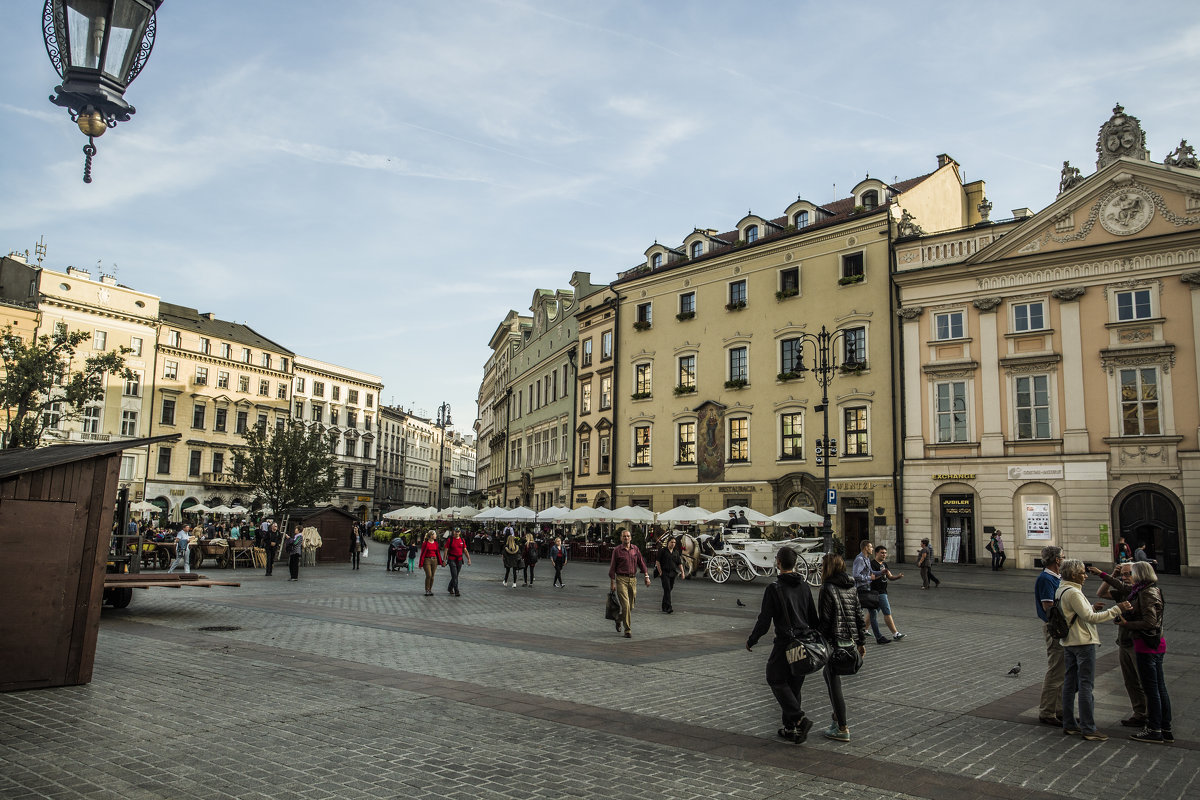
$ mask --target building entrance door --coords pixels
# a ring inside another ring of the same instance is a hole
[[[861,541],[870,541],[869,515],[866,509],[852,509],[846,508],[843,513],[844,543],[846,556],[859,553]]]
[[[1178,517],[1176,507],[1170,498],[1161,492],[1150,489],[1142,489],[1127,495],[1120,503],[1118,514],[1120,534],[1133,549],[1144,543],[1147,555],[1158,562],[1157,571],[1172,574],[1180,573],[1181,560]]]
[[[973,495],[940,495],[941,519],[942,561],[949,563],[975,563]]]

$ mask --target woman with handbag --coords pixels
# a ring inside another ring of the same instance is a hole
[[[524,569],[523,574],[523,585],[532,586],[534,581],[534,573],[535,567],[539,559],[539,547],[532,533],[526,533],[525,538],[525,542],[522,548],[521,555]]]
[[[818,629],[818,617],[809,586],[794,570],[797,560],[797,553],[789,547],[783,547],[776,553],[775,566],[779,573],[777,581],[766,588],[757,622],[746,643],[748,652],[774,624],[775,634],[772,650],[766,664],[766,680],[781,708],[783,727],[778,730],[779,737],[798,743],[803,743],[814,722],[802,712],[800,702],[804,674],[797,674],[788,659],[787,652],[796,639]]]
[[[502,583],[507,585],[510,571],[512,575],[512,588],[515,588],[518,571],[522,568],[523,562],[521,555],[521,549],[514,534],[508,534],[502,555],[502,559],[505,570],[504,577]]]
[[[833,710],[833,722],[824,733],[825,738],[849,743],[850,737],[847,723],[846,706],[841,687],[841,676],[856,674],[861,666],[865,648],[865,636],[866,626],[854,581],[846,572],[844,559],[840,554],[830,553],[825,556],[822,566],[822,585],[818,602],[820,631],[832,649],[831,659],[823,671]]]
[[[1164,602],[1153,566],[1147,562],[1135,562],[1131,565],[1133,585],[1127,596],[1133,608],[1127,618],[1118,618],[1118,624],[1133,632],[1133,647],[1139,677],[1147,702],[1147,722],[1144,728],[1129,738],[1147,743],[1174,743],[1171,706],[1163,671],[1163,660],[1166,650],[1166,642],[1163,636],[1163,620]]]

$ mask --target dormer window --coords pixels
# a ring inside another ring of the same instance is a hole
[[[759,229],[757,225],[751,225],[746,228],[744,234],[744,238],[747,243],[752,243],[758,240],[759,236]]]
[[[663,258],[661,253],[655,253],[651,258],[651,264],[652,268],[658,268],[662,266]]]
[[[878,207],[879,203],[879,196],[877,190],[870,190],[863,193],[861,197],[861,204],[865,210],[872,210]]]
[[[795,215],[794,222],[795,226],[797,229],[805,227],[809,224],[809,211],[800,211]]]
[[[703,243],[699,241],[692,243],[690,250],[691,258],[699,258],[703,253]]]

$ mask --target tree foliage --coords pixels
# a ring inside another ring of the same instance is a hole
[[[135,374],[125,366],[124,356],[132,350],[124,347],[92,355],[81,361],[77,360],[77,349],[92,337],[89,332],[57,330],[52,334],[35,337],[27,342],[7,325],[0,334],[0,354],[3,360],[4,374],[0,384],[0,406],[4,411],[6,449],[37,447],[45,431],[50,428],[55,417],[60,425],[81,416],[89,403],[104,400],[107,374],[126,380],[135,380]]]
[[[277,512],[294,507],[307,507],[329,500],[336,486],[335,458],[328,440],[317,425],[310,429],[300,422],[289,419],[282,427],[254,426],[243,435],[245,444],[234,448],[232,471],[236,479],[247,484]]]

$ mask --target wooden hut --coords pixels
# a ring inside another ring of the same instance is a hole
[[[348,512],[332,506],[292,508],[286,511],[288,530],[289,535],[292,524],[299,524],[302,528],[315,527],[321,535],[322,545],[317,554],[317,562],[327,562],[348,561],[353,528],[358,519]]]
[[[91,680],[117,492],[121,450],[178,438],[178,434],[93,444],[52,446],[28,450],[0,451],[0,606],[6,610],[0,617],[0,691],[84,684]]]

